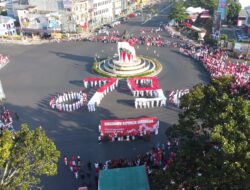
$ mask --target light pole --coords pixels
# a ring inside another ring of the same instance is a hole
[[[250,58],[248,57],[250,48],[250,44],[249,42],[248,47],[246,57],[246,59]]]

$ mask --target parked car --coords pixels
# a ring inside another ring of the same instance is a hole
[[[126,22],[127,20],[127,18],[126,17],[122,17],[117,20],[121,22]]]
[[[136,16],[140,16],[141,15],[141,11],[137,11],[135,12]]]
[[[109,31],[105,29],[100,29],[98,32],[98,34],[104,34],[109,35]]]
[[[108,29],[112,28],[114,27],[110,24],[105,24],[102,26]]]
[[[100,29],[101,28],[97,28],[93,31],[96,33],[98,33]]]
[[[114,27],[122,23],[121,22],[121,21],[118,20],[113,22],[110,24]]]
[[[128,18],[131,18],[136,17],[136,14],[134,13],[132,13],[128,15]]]

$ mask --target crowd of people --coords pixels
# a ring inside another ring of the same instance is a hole
[[[212,78],[217,78],[221,76],[232,76],[236,79],[235,80],[236,85],[241,86],[248,85],[250,88],[249,84],[250,76],[250,67],[248,63],[247,62],[241,63],[235,63],[231,61],[228,60],[228,56],[226,52],[206,46],[204,45],[205,46],[197,47],[193,46],[184,48],[185,47],[180,47],[180,52],[197,60],[201,61],[206,69],[210,74]]]
[[[129,167],[145,165],[146,170],[149,175],[157,169],[167,170],[172,163],[176,153],[175,153],[177,149],[179,144],[179,140],[177,139],[172,139],[165,142],[167,143],[158,144],[157,147],[152,148],[152,149],[145,154],[139,155],[134,159],[128,159],[108,160],[105,163],[101,162],[95,162],[94,165],[96,174],[99,175],[100,171],[100,170],[104,170],[118,168]]]
[[[131,167],[136,166],[140,166],[144,165],[146,169],[148,175],[152,174],[155,171],[159,169],[166,171],[173,162],[173,160],[176,154],[177,149],[179,145],[179,139],[170,139],[166,142],[161,144],[157,144],[157,146],[152,148],[151,150],[144,154],[140,154],[133,159],[120,159],[108,160],[104,162],[98,161],[94,163],[89,161],[85,163],[81,161],[80,156],[73,156],[69,158],[66,155],[64,158],[64,164],[69,167],[70,171],[74,173],[74,178],[80,178],[85,181],[85,176],[87,176],[86,182],[88,186],[92,186],[91,179],[93,173],[94,175],[94,180],[96,185],[98,184],[98,180],[101,170],[105,170],[117,168]]]
[[[203,63],[203,65],[209,73],[212,78],[217,78],[223,76],[231,76],[235,78],[235,82],[232,86],[232,92],[238,91],[239,87],[246,89],[250,89],[250,65],[247,61],[245,62],[233,62],[229,57],[230,52],[213,47],[207,45],[194,43],[194,42],[183,37],[180,37],[178,41],[176,42],[176,46],[182,54],[186,55],[190,57]],[[182,35],[176,33],[171,27],[167,26],[165,28],[169,35],[173,37]],[[245,94],[250,99],[250,94],[249,92]]]
[[[140,30],[134,34],[120,34],[119,31],[115,31],[111,32],[107,35],[98,35],[89,37],[84,40],[87,41],[95,42],[112,43],[116,43],[124,40],[124,38],[126,38],[134,41],[135,45],[141,45],[154,46],[163,47],[169,45],[169,41],[168,43],[160,34],[160,32],[163,30],[160,28],[154,29],[150,28],[150,29],[145,28],[145,29]]]
[[[168,96],[167,95],[168,99],[167,97],[169,103],[173,104],[178,107],[180,107],[180,98],[184,95],[188,93],[189,93],[189,89],[176,89],[178,90],[174,90],[167,92]]]
[[[11,114],[9,110],[4,108],[2,108],[2,110],[0,114],[0,134],[2,134],[4,130],[8,130],[12,132],[14,132],[13,123],[12,115]]]
[[[82,92],[83,91],[78,92],[74,92],[70,91],[72,92],[66,92],[62,94],[58,94],[58,95],[51,98],[49,102],[49,106],[50,105],[52,109],[57,109],[60,111],[71,112],[76,110],[83,106],[85,104],[83,103],[87,101],[87,94]]]
[[[79,171],[81,166],[81,161],[80,156],[77,156],[77,157],[73,155],[69,160],[67,156],[64,157],[64,164],[69,167],[70,171],[74,173],[75,178],[77,179],[79,175],[78,174]]]

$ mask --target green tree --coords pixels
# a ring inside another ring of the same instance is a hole
[[[172,19],[173,19],[177,22],[180,23],[184,21],[186,19],[187,19],[188,14],[187,14],[185,9],[184,4],[181,0],[174,0],[173,3],[171,10],[169,14],[169,18]]]
[[[167,172],[159,171],[153,177],[153,181],[157,189],[165,189],[167,185],[169,189],[177,189],[184,187],[187,189],[192,189],[196,186],[202,187],[202,189],[225,190],[237,189],[242,190],[250,189],[250,102],[237,94],[232,95],[230,91],[232,78],[223,77],[216,80],[212,80],[207,86],[200,84],[194,87],[189,94],[186,95],[182,98],[181,105],[186,110],[179,115],[179,123],[167,129],[166,133],[168,136],[179,137],[181,140],[181,144],[172,164]]]
[[[23,190],[38,186],[40,182],[40,176],[43,175],[52,176],[57,174],[57,164],[60,154],[52,140],[47,137],[43,129],[40,127],[34,130],[30,130],[26,124],[22,124],[20,131],[17,132],[13,139],[13,135],[8,131],[5,131],[0,137],[0,190],[10,190],[21,189]]]
[[[185,2],[186,6],[199,7],[209,10],[213,15],[213,13],[217,8],[218,4],[218,0],[188,0]]]
[[[238,18],[239,13],[241,9],[241,4],[236,2],[234,2],[230,3],[227,7],[227,20],[228,24],[233,25],[234,23],[235,25]]]

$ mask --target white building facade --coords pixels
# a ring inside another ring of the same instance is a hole
[[[116,19],[118,17],[121,16],[122,12],[122,0],[113,0],[113,14]]]
[[[16,28],[14,23],[15,21],[16,20],[10,17],[4,16],[0,16],[0,36],[9,35],[14,35],[18,34],[16,32]]]
[[[28,0],[28,4],[31,6],[35,6],[37,10],[43,11],[52,12],[63,10],[63,1],[61,0]]]
[[[102,24],[113,21],[114,20],[113,9],[113,1],[111,0],[92,0],[92,19],[93,23],[98,24]]]
[[[89,0],[73,0],[72,3],[72,10],[71,8],[72,14],[73,16],[76,23],[76,24],[80,25],[84,25],[87,24],[90,18],[89,11],[90,7],[90,3]]]

